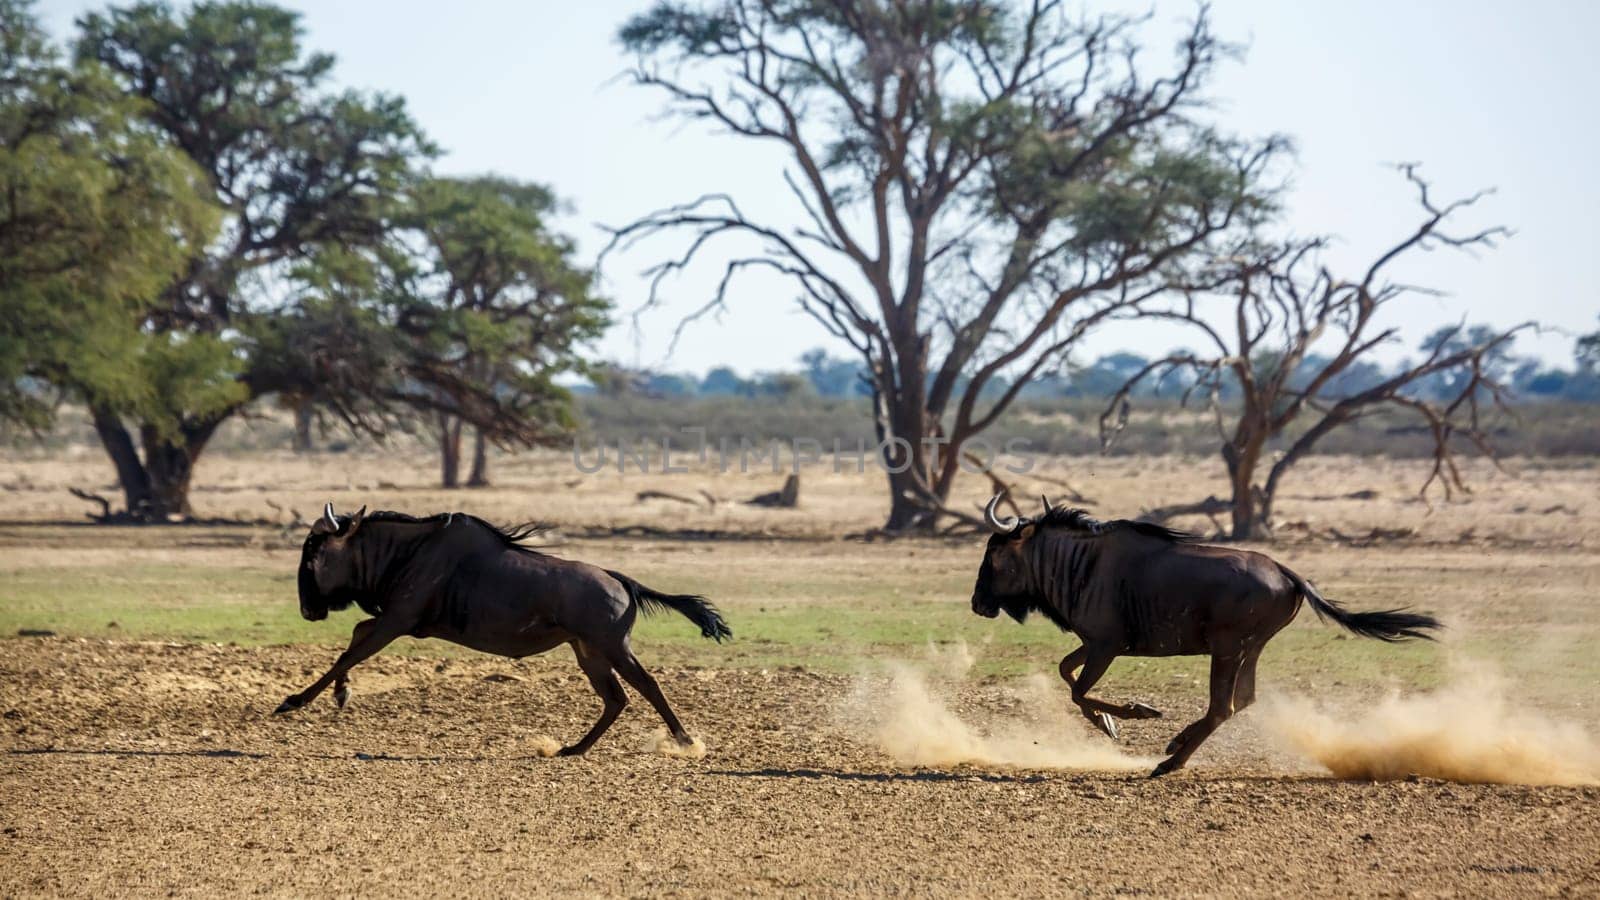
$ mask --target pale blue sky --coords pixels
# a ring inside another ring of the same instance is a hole
[[[1413,196],[1387,163],[1420,159],[1441,197],[1497,186],[1472,223],[1514,226],[1517,237],[1478,258],[1444,251],[1417,260],[1399,274],[1449,292],[1445,299],[1414,298],[1396,318],[1411,345],[1435,325],[1462,319],[1507,325],[1530,318],[1572,332],[1593,331],[1600,308],[1600,180],[1595,177],[1600,66],[1589,44],[1600,30],[1600,3],[1352,0],[1311,4],[1263,0],[1216,0],[1213,13],[1219,34],[1250,45],[1244,62],[1226,66],[1214,85],[1224,125],[1243,134],[1288,133],[1300,149],[1288,221],[1295,231],[1342,234],[1341,256],[1356,262],[1415,223]],[[618,25],[649,0],[431,3],[414,0],[322,0],[286,4],[304,10],[309,46],[337,54],[340,84],[403,94],[426,131],[448,152],[435,167],[446,173],[497,172],[550,184],[574,209],[564,222],[590,260],[605,240],[598,224],[621,224],[654,208],[724,189],[774,216],[798,219],[783,197],[780,157],[733,138],[658,119],[661,96],[617,77],[629,64],[612,39]],[[625,363],[699,372],[722,363],[745,372],[791,367],[800,353],[816,345],[846,352],[792,305],[792,291],[773,281],[748,281],[724,318],[694,325],[667,359],[667,339],[681,314],[706,299],[721,270],[712,264],[670,286],[671,306],[647,315],[641,333],[621,325],[600,343],[602,355]],[[1082,356],[1126,348],[1154,354],[1180,342],[1179,334],[1164,326],[1129,325],[1094,336]],[[628,310],[643,300],[637,271],[654,260],[638,253],[607,264],[605,290]],[[1165,62],[1174,22],[1192,13],[1192,3],[1156,0],[1149,61]],[[56,35],[67,35],[74,17],[103,3],[45,0],[38,8]],[[1553,333],[1519,340],[1520,349],[1569,365],[1572,337]]]

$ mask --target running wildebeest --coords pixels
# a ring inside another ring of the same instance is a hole
[[[349,670],[399,637],[439,638],[488,653],[517,658],[543,653],[563,643],[572,645],[578,662],[603,704],[602,716],[581,740],[560,750],[561,755],[582,755],[604,734],[628,702],[617,674],[652,704],[680,745],[692,743],[655,681],[632,654],[629,635],[637,614],[670,608],[689,618],[705,636],[719,641],[733,634],[715,607],[702,596],[662,594],[616,572],[547,555],[522,545],[537,527],[502,529],[473,516],[457,513],[420,518],[390,511],[336,516],[330,502],[306,539],[298,572],[301,616],[314,622],[353,603],[372,617],[355,625],[350,645],[327,673],[302,692],[288,697],[274,712],[282,713],[303,707],[331,684],[339,707],[346,705]]]
[[[1115,740],[1118,733],[1113,718],[1158,718],[1162,713],[1142,703],[1114,704],[1087,695],[1117,656],[1212,655],[1209,705],[1205,715],[1178,733],[1165,749],[1169,756],[1152,771],[1151,778],[1179,769],[1222,722],[1254,701],[1257,660],[1266,642],[1297,616],[1303,598],[1317,614],[1359,635],[1391,642],[1428,636],[1427,630],[1442,627],[1434,617],[1405,611],[1351,612],[1323,597],[1300,576],[1260,552],[1195,544],[1196,537],[1153,524],[1124,520],[1099,522],[1078,509],[1052,509],[1047,498],[1040,518],[997,517],[998,494],[986,506],[985,519],[992,531],[970,603],[975,613],[993,619],[1002,610],[1020,622],[1034,610],[1083,642],[1060,662],[1059,671],[1085,718]]]

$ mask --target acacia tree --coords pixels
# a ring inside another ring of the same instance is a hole
[[[1461,325],[1434,334],[1424,344],[1424,356],[1353,388],[1341,386],[1341,377],[1366,366],[1376,349],[1398,338],[1397,328],[1384,324],[1383,313],[1394,303],[1424,290],[1388,279],[1390,267],[1413,251],[1490,246],[1507,231],[1499,227],[1459,234],[1446,230],[1450,219],[1482,198],[1482,193],[1439,206],[1413,164],[1400,168],[1418,194],[1424,217],[1415,230],[1385,250],[1355,278],[1338,277],[1321,262],[1325,239],[1289,241],[1250,257],[1218,262],[1200,281],[1176,287],[1183,300],[1173,307],[1141,309],[1142,316],[1179,322],[1195,330],[1203,349],[1177,353],[1149,362],[1113,394],[1100,420],[1102,446],[1108,450],[1128,419],[1130,390],[1147,377],[1185,371],[1194,377],[1183,398],[1206,396],[1214,412],[1230,487],[1230,498],[1164,508],[1158,518],[1189,512],[1227,512],[1231,517],[1231,539],[1244,540],[1270,535],[1274,499],[1286,473],[1331,432],[1379,412],[1397,410],[1420,417],[1432,438],[1433,467],[1421,491],[1439,481],[1447,494],[1465,488],[1454,455],[1459,438],[1492,455],[1480,415],[1483,406],[1504,401],[1496,366],[1517,331],[1467,330]],[[1293,425],[1298,430],[1274,460],[1267,460],[1269,444],[1288,433]],[[1225,404],[1218,399],[1225,389],[1236,397]]]
[[[424,180],[407,193],[407,206],[384,241],[368,248],[324,247],[293,269],[294,301],[278,314],[257,321],[251,338],[256,377],[263,383],[293,386],[294,396],[314,403],[318,418],[331,417],[360,432],[382,438],[396,430],[413,433],[448,426],[453,437],[469,426],[486,442],[521,447],[541,446],[567,434],[573,423],[569,393],[552,380],[559,371],[581,369],[576,346],[604,329],[606,302],[590,294],[591,274],[569,264],[571,247],[564,239],[525,227],[507,228],[501,213],[485,213],[483,193],[549,197],[543,188],[511,184],[500,179]],[[452,487],[450,463],[446,458],[445,486]],[[487,223],[488,234],[473,231]]]
[[[80,19],[79,58],[106,67],[125,93],[143,103],[145,125],[201,169],[224,216],[221,232],[158,292],[159,302],[136,320],[139,330],[151,338],[145,360],[125,378],[151,387],[159,408],[134,408],[97,399],[90,406],[98,434],[118,472],[131,519],[157,521],[189,515],[188,489],[194,464],[218,426],[257,396],[314,391],[306,370],[265,354],[274,317],[284,314],[288,270],[323,247],[371,245],[385,235],[394,200],[415,162],[431,150],[396,98],[324,91],[332,57],[302,51],[297,14],[260,3],[199,3],[180,14],[164,4],[146,2]]]
[[[1063,1],[1022,6],[990,0],[870,0],[866,2],[731,0],[706,6],[669,0],[624,24],[619,40],[638,57],[634,80],[666,92],[677,115],[718,125],[738,138],[781,146],[790,162],[783,176],[803,225],[748,216],[737,198],[719,193],[649,215],[615,232],[614,249],[669,232],[687,241],[685,250],[652,268],[651,304],[664,278],[690,266],[714,244],[728,242],[720,286],[701,314],[723,303],[737,275],[765,268],[788,278],[804,310],[859,354],[869,375],[891,500],[886,531],[930,528],[944,508],[967,443],[991,426],[1035,375],[1054,369],[1085,330],[1154,291],[1180,267],[1230,248],[1271,210],[1271,196],[1259,183],[1283,142],[1234,140],[1201,121],[1205,84],[1230,49],[1213,35],[1203,10],[1180,43],[1171,72],[1152,78],[1136,58],[1140,19],[1119,16],[1079,17]]]
[[[37,429],[49,426],[61,388],[73,389],[74,398],[148,409],[158,402],[147,386],[124,376],[154,350],[136,322],[164,285],[181,272],[192,252],[210,238],[217,219],[200,172],[181,154],[139,125],[142,104],[124,95],[96,63],[65,64],[36,23],[29,3],[0,0],[0,294],[5,308],[0,320],[0,419]]]
[[[426,347],[428,356],[467,374],[473,382],[492,388],[497,401],[529,425],[509,434],[482,420],[474,428],[474,450],[467,486],[488,485],[487,443],[496,440],[539,443],[565,431],[573,425],[569,393],[551,380],[557,372],[583,369],[576,348],[604,332],[608,303],[592,293],[593,274],[572,261],[574,246],[570,239],[550,231],[545,221],[557,203],[548,188],[497,177],[427,179],[416,187],[406,223],[422,237],[416,276],[409,288],[411,299],[397,321],[401,330]],[[433,413],[441,450],[441,482],[449,489],[460,485],[461,435],[473,412],[447,402]]]

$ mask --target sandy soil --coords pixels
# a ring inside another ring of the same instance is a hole
[[[1339,781],[1308,771],[1290,775],[1252,739],[1248,714],[1183,773],[1156,782],[1131,774],[900,765],[840,723],[851,678],[798,671],[676,669],[659,672],[665,691],[710,750],[702,760],[667,758],[648,749],[657,722],[637,701],[588,758],[547,760],[534,753],[545,737],[570,738],[586,727],[597,706],[575,667],[560,654],[523,662],[378,657],[356,672],[352,707],[339,712],[326,698],[291,717],[266,716],[279,699],[320,673],[334,651],[44,639],[6,641],[0,669],[0,895],[437,894],[769,894],[773,892],[991,895],[1600,894],[1600,789],[1466,785],[1418,779],[1379,783]],[[1127,723],[1123,741],[1131,753],[1152,754],[1199,702],[1173,696],[1166,721]],[[960,698],[969,713],[1004,704],[1000,685],[978,683]]]

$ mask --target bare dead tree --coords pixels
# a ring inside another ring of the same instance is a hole
[[[1449,220],[1484,197],[1486,191],[1439,206],[1414,163],[1398,167],[1416,191],[1425,216],[1413,232],[1386,249],[1354,281],[1334,275],[1321,261],[1326,239],[1288,241],[1249,257],[1222,262],[1202,281],[1179,286],[1176,305],[1142,309],[1143,317],[1175,321],[1196,329],[1203,350],[1176,353],[1151,362],[1112,395],[1100,419],[1102,448],[1108,450],[1128,419],[1131,390],[1146,377],[1184,371],[1194,378],[1182,397],[1186,406],[1194,397],[1206,397],[1214,413],[1232,494],[1226,503],[1233,540],[1270,535],[1274,499],[1284,475],[1328,433],[1381,411],[1398,410],[1420,417],[1431,436],[1433,465],[1420,493],[1439,483],[1447,495],[1466,488],[1455,459],[1459,438],[1493,458],[1482,417],[1484,404],[1503,407],[1506,395],[1486,364],[1526,324],[1467,344],[1462,326],[1445,331],[1421,359],[1352,387],[1339,381],[1380,346],[1398,339],[1397,329],[1380,321],[1388,305],[1428,289],[1388,280],[1391,264],[1414,251],[1492,247],[1510,231],[1498,226],[1460,235],[1446,230]],[[1415,389],[1422,382],[1441,373],[1455,373],[1449,398],[1429,399]],[[1304,427],[1268,465],[1268,444],[1299,422]],[[1212,498],[1199,504],[1166,507],[1165,514],[1220,511]],[[1237,393],[1237,404],[1220,402],[1224,393]]]
[[[1056,368],[1084,332],[1161,289],[1164,272],[1226,249],[1272,208],[1262,177],[1285,143],[1231,139],[1199,121],[1205,84],[1230,49],[1212,33],[1203,7],[1179,47],[1173,72],[1151,79],[1137,60],[1139,16],[1082,17],[1060,0],[1017,5],[986,0],[920,3],[733,0],[708,5],[668,0],[627,22],[619,37],[638,57],[635,82],[664,91],[675,115],[716,125],[736,137],[781,147],[789,163],[782,177],[803,224],[792,226],[754,216],[734,196],[716,194],[655,212],[616,230],[608,252],[620,252],[659,235],[677,235],[684,248],[645,271],[652,278],[646,309],[657,303],[663,281],[718,251],[722,277],[713,295],[678,327],[721,308],[741,274],[764,270],[788,279],[805,311],[865,361],[890,495],[889,532],[932,529],[942,515],[966,445],[997,421],[1031,379]]]

